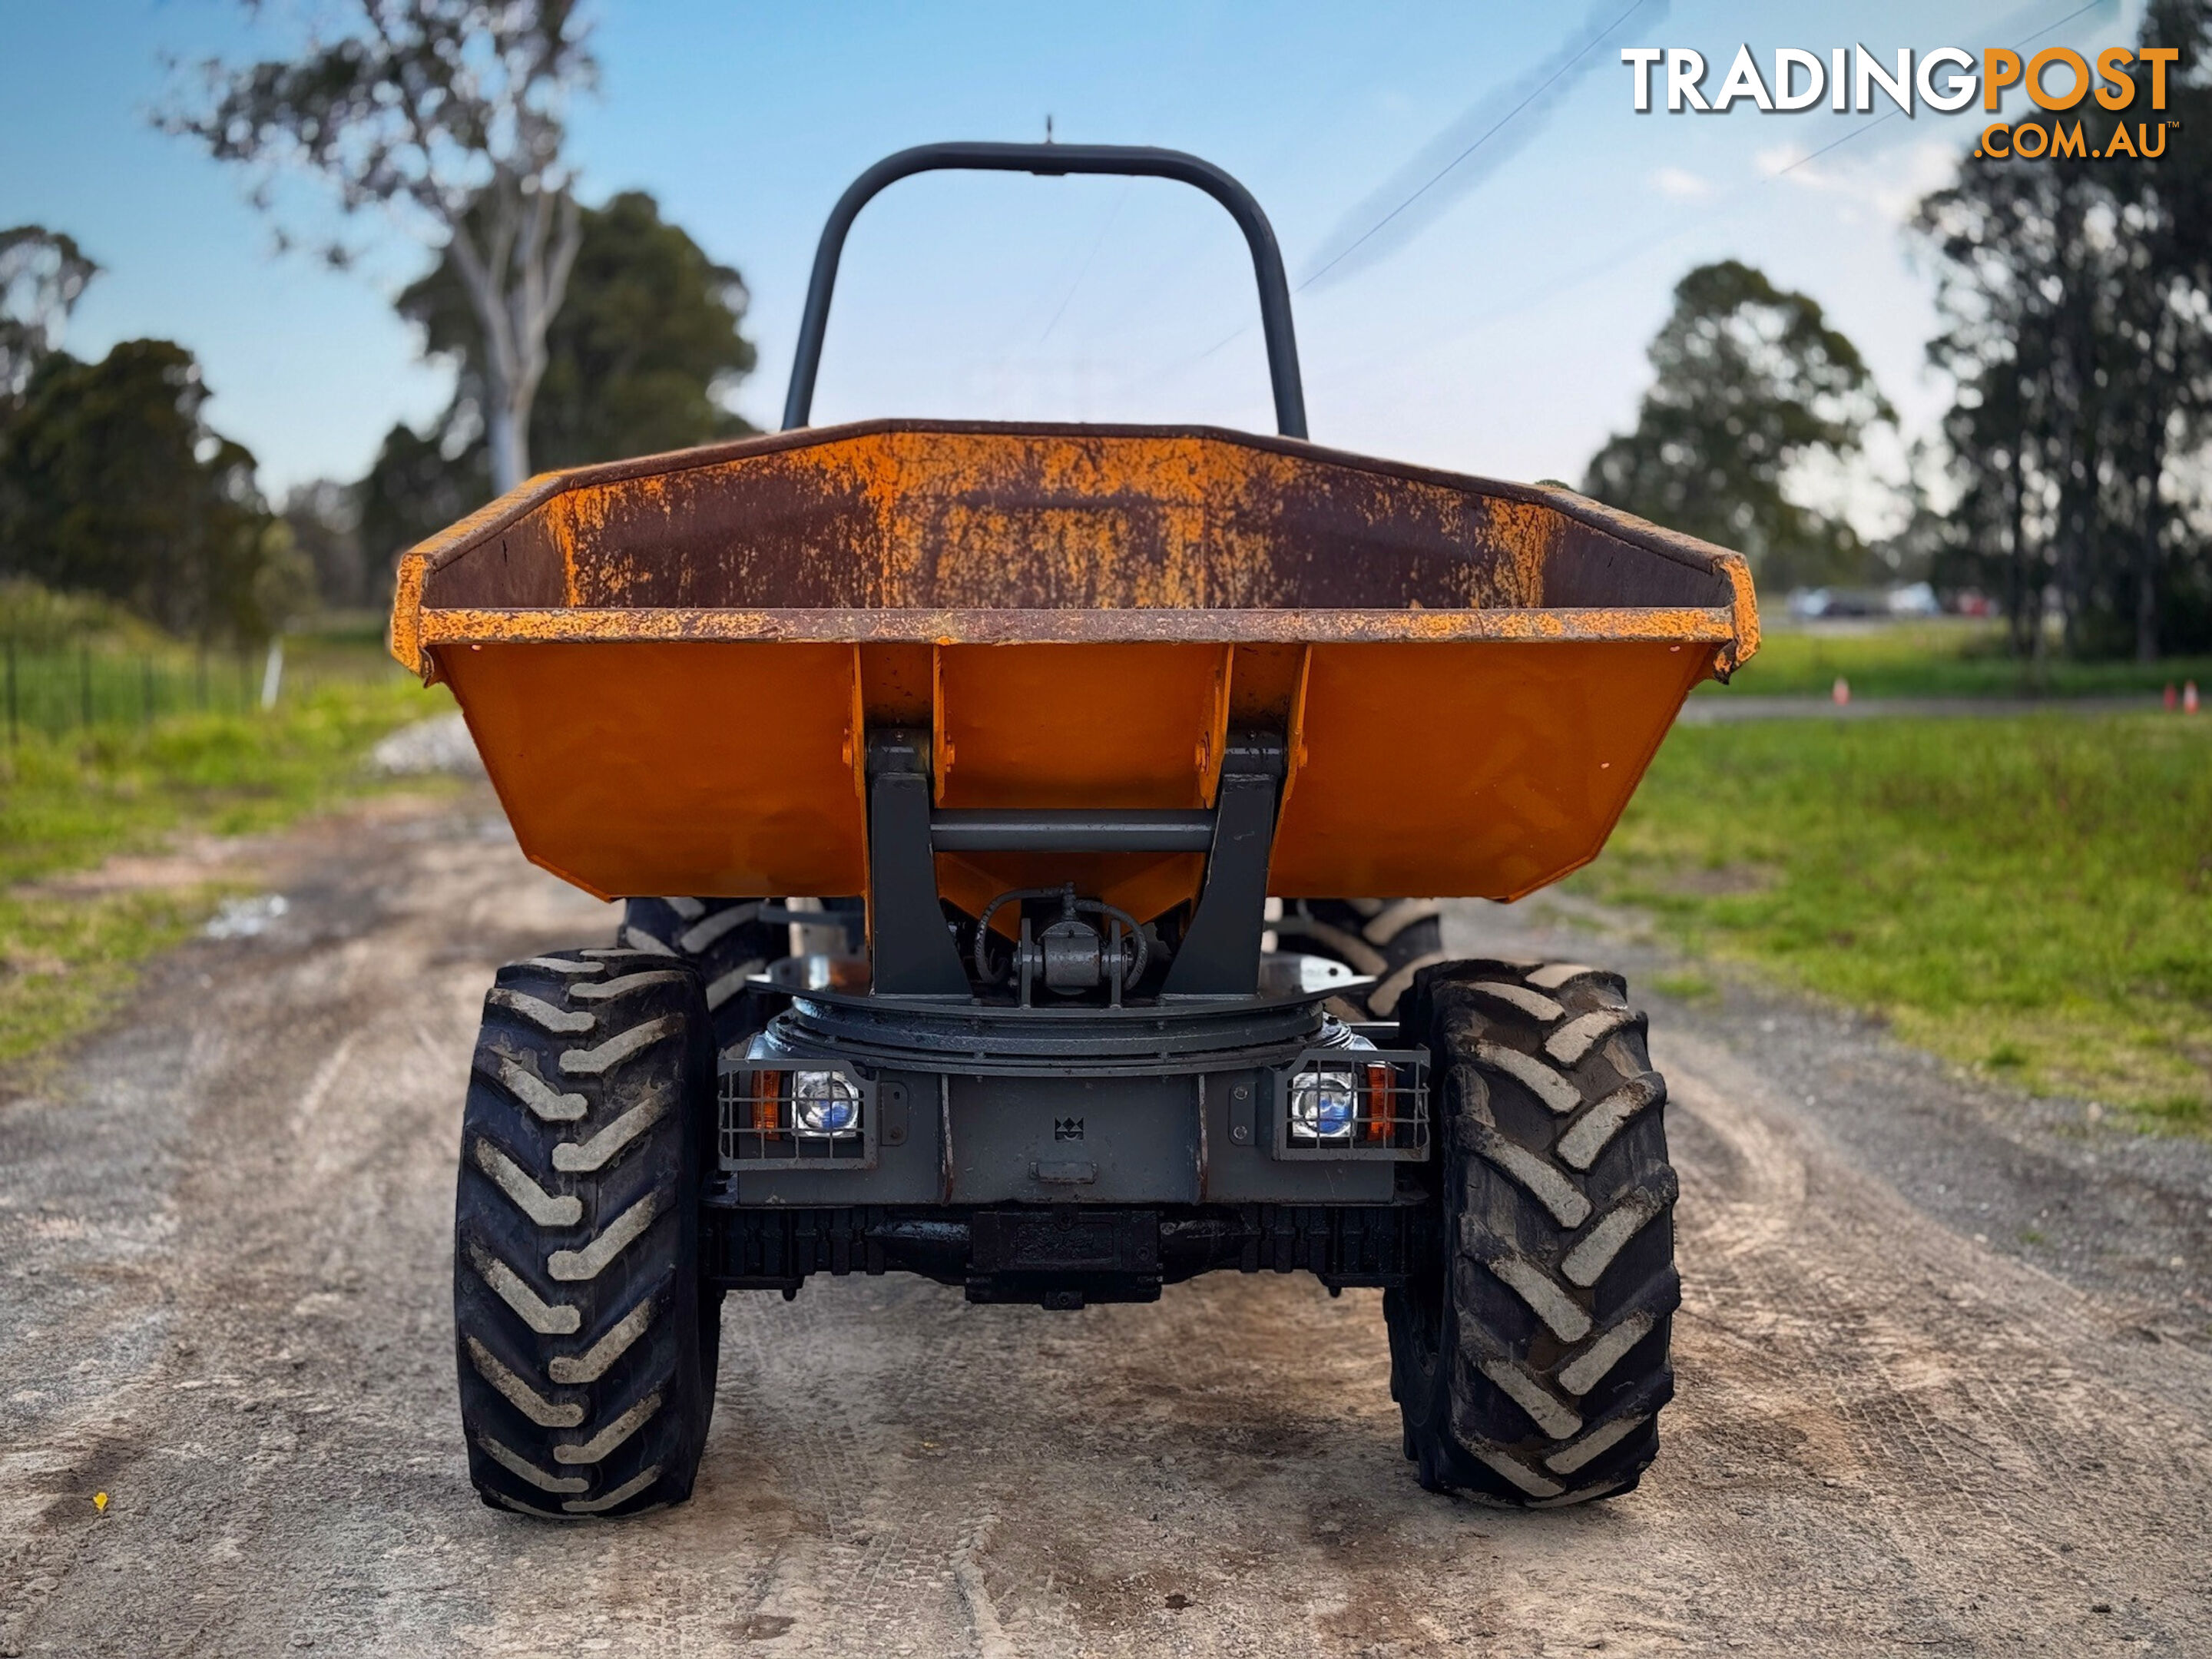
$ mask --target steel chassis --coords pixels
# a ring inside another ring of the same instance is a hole
[[[747,1048],[721,1056],[717,1178],[708,1197],[708,1270],[728,1286],[794,1291],[809,1273],[906,1270],[965,1286],[971,1300],[1078,1307],[1086,1301],[1155,1299],[1162,1284],[1216,1268],[1313,1272],[1331,1286],[1398,1285],[1428,1240],[1426,1051],[1394,1046],[1395,1029],[1346,1024],[1323,1010],[1327,997],[1363,982],[1306,957],[1263,957],[1267,867],[1284,769],[1283,739],[1269,732],[1237,733],[1228,744],[1215,808],[1206,812],[933,811],[927,734],[895,729],[872,736],[866,758],[872,982],[865,993],[802,988]],[[972,979],[937,892],[933,855],[943,845],[979,850],[1206,851],[1204,884],[1156,995],[1129,995],[1117,978],[1079,1000],[996,992]],[[1374,1079],[1389,1109],[1340,1144],[1299,1137],[1290,1112],[1291,1079],[1311,1067]],[[769,1107],[787,1077],[835,1071],[858,1097],[858,1124],[842,1137],[801,1135]],[[1269,966],[1306,977],[1295,989],[1262,988]]]

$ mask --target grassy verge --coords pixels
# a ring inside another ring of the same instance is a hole
[[[55,879],[95,866],[112,854],[154,850],[180,834],[239,835],[268,830],[386,785],[365,767],[366,750],[388,731],[451,706],[444,693],[428,693],[400,676],[364,672],[357,679],[335,675],[268,713],[179,714],[141,726],[98,726],[55,738],[26,731],[12,751],[0,751],[0,1067],[9,1066],[96,1022],[129,988],[145,957],[189,935],[224,895],[219,882],[108,891],[70,890]]]
[[[1918,622],[1849,623],[1806,629],[1782,626],[1765,635],[1758,654],[1733,680],[1729,690],[1761,695],[1826,696],[1838,678],[1845,678],[1855,696],[2070,696],[2149,694],[2193,678],[2207,694],[2212,694],[2212,658],[2177,659],[2143,665],[2128,660],[2081,662],[2052,659],[2039,665],[2003,655],[2003,631],[1996,623],[1947,617]],[[1709,684],[1705,690],[1727,695],[1724,689]]]
[[[0,895],[0,1082],[52,1046],[94,1025],[133,987],[140,964],[149,957],[189,937],[227,890],[213,883],[183,890],[158,890],[62,898]]]
[[[1905,1039],[2039,1091],[2084,1094],[2159,1127],[2212,1133],[2212,720],[2156,714],[2079,718],[1759,723],[1674,731],[1601,860],[1575,879],[1585,894],[1644,908],[1692,951],[1885,1016]]]

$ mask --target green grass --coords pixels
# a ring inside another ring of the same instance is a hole
[[[1719,996],[1719,988],[1709,975],[1694,970],[1659,973],[1650,981],[1654,989],[1661,994],[1682,1001],[1696,1003],[1714,1000]]]
[[[136,982],[139,967],[147,957],[189,937],[225,890],[211,884],[183,890],[165,890],[69,897],[0,896],[0,1079],[65,1039],[98,1024]]]
[[[1708,682],[1707,694],[1829,696],[1837,678],[1844,678],[1855,696],[2082,696],[2154,693],[2193,678],[2205,695],[2212,697],[2212,658],[2178,659],[2143,665],[2127,660],[2087,662],[2049,660],[2039,665],[2003,655],[2003,630],[1995,623],[1946,618],[1898,623],[1848,623],[1813,629],[1778,626],[1764,636],[1759,652],[1725,689]]]
[[[267,831],[389,785],[366,769],[366,751],[388,731],[452,706],[445,692],[426,692],[396,670],[382,672],[363,651],[330,646],[334,666],[310,689],[289,693],[270,713],[178,714],[143,724],[100,726],[57,737],[26,730],[12,750],[0,750],[0,1066],[9,1066],[96,1023],[129,988],[146,957],[191,934],[227,890],[217,882],[121,890],[72,890],[60,879],[118,854],[153,851],[180,834],[239,835]]]
[[[1677,729],[1669,738],[1602,858],[1574,882],[1590,896],[1646,908],[1689,951],[1885,1016],[1905,1039],[2032,1091],[2086,1095],[2166,1129],[2212,1132],[2212,721],[2155,714],[2080,717],[2053,714],[1979,720],[1783,721]]]

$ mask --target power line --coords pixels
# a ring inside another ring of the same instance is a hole
[[[1134,181],[1126,177],[1097,238],[1085,257],[1067,289],[1038,341],[1040,346],[1051,336],[1064,315],[1107,239]]]
[[[1646,0],[1636,0],[1613,21],[1595,33],[1584,45],[1443,167],[1329,260],[1296,285],[1296,291],[1301,293],[1376,235],[1496,135],[1644,4]],[[1158,379],[1205,362],[1250,331],[1249,322],[1236,328],[1201,352],[1175,363],[1152,379]]]
[[[1893,108],[1879,118],[1856,128],[1818,149],[1804,155],[1776,170],[1769,178],[1778,178],[1879,126],[1901,112]]]
[[[1894,107],[1779,169],[1742,187],[1694,219],[1681,222],[1657,240],[1639,235],[1598,260],[1588,262],[1564,283],[1547,284],[1547,292],[1553,295],[1571,289],[1623,263],[1625,259],[1669,243],[1779,178],[1881,125],[1902,112]],[[1578,59],[1617,29],[1644,2],[1639,0],[1595,36],[1570,60],[1445,167],[1331,260],[1297,285],[1300,293],[1379,231],[1505,125]],[[1194,356],[1180,360],[1146,379],[1148,384],[1207,360],[1250,331],[1249,323],[1241,325]],[[2113,0],[2089,0],[2060,18],[2014,43],[2018,51],[2091,12],[2111,5]]]
[[[1656,236],[1639,233],[1595,258],[1583,262],[1569,275],[1547,279],[1539,289],[1528,289],[1506,308],[1488,313],[1476,327],[1437,343],[1446,346],[1576,289],[1636,258],[1653,253],[1705,227],[1717,217],[1747,205],[1774,180],[1874,129],[1901,112],[1893,109],[1781,168],[1737,187],[1692,218],[1682,219]],[[2090,12],[2110,5],[2112,0],[2090,0],[2047,26],[2015,41],[2014,50],[2020,50]]]
[[[1390,223],[1498,133],[1645,3],[1645,0],[1636,0],[1610,24],[1593,35],[1588,42],[1464,149],[1354,240],[1297,285],[1297,292],[1304,290]]]
[[[2015,43],[2015,50],[2025,46],[2045,35],[2053,32],[2089,11],[2111,4],[2112,0],[2089,0],[2089,3],[2085,4],[2063,17]]]
[[[1881,125],[1903,112],[1899,108],[1893,107],[1880,117],[1857,127],[1821,148],[1777,170],[1773,177],[1782,176]],[[2018,51],[2086,14],[2110,3],[2110,0],[2090,0],[2086,3],[2051,24],[2016,42],[2014,50]]]

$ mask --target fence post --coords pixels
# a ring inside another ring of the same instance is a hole
[[[154,670],[150,655],[142,656],[142,724],[150,726],[154,720],[155,692]]]
[[[205,712],[209,703],[208,653],[206,641],[204,636],[199,642],[197,654],[196,676],[197,702],[200,712]]]
[[[93,722],[93,696],[88,643],[80,642],[80,702],[81,726],[88,730]]]
[[[274,709],[278,698],[284,665],[283,639],[280,635],[271,638],[265,664],[260,695],[260,707],[264,712]]]

